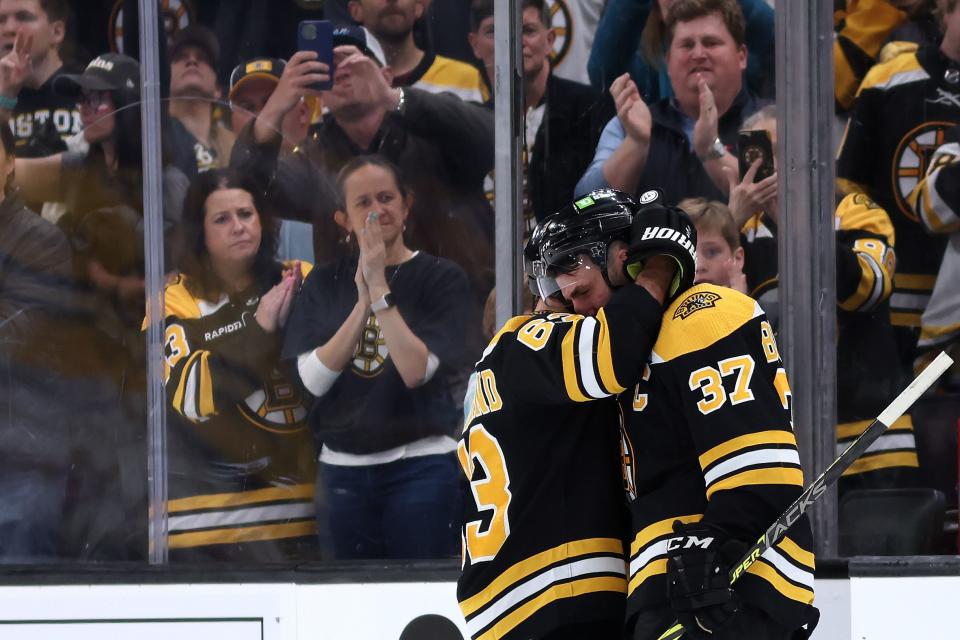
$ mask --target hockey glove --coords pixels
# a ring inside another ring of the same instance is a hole
[[[675,537],[668,539],[667,581],[669,602],[688,637],[698,639],[709,638],[713,633],[729,624],[740,609],[739,599],[731,587],[728,576],[729,558],[737,559],[739,551],[744,551],[747,546],[735,540],[728,540],[716,530],[697,524],[684,525],[679,521],[675,521],[673,526]]]
[[[666,302],[668,304],[680,293],[692,286],[696,269],[696,229],[684,210],[674,207],[668,207],[663,204],[663,195],[654,190],[644,193],[640,198],[641,206],[636,213],[630,231],[628,253],[624,268],[625,275],[632,282],[642,270],[645,260],[651,256],[664,255],[673,259],[677,264],[678,269],[669,289]]]

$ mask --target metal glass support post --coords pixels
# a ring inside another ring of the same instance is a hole
[[[498,327],[521,310],[522,274],[522,206],[521,202],[522,190],[521,136],[523,135],[523,101],[521,75],[520,0],[505,0],[497,3],[494,13],[495,39],[495,72],[493,82],[495,101],[495,278],[497,295],[496,304],[496,322]]]
[[[835,459],[836,391],[836,320],[834,211],[833,78],[832,38],[833,0],[811,0],[807,2],[778,2],[776,8],[776,84],[778,109],[780,328],[780,343],[792,388],[794,423],[806,478],[815,477]],[[835,486],[817,504],[811,517],[818,556],[837,557],[837,502]]]
[[[148,559],[151,564],[166,564],[168,556],[167,535],[167,508],[166,407],[163,380],[163,329],[164,241],[162,216],[161,117],[159,56],[159,32],[158,3],[154,0],[139,0],[139,30],[141,77],[142,150],[145,260],[145,284],[147,295],[147,316],[150,320],[147,329],[147,398],[149,522]]]

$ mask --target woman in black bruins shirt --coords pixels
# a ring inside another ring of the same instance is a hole
[[[378,156],[360,156],[344,166],[338,177],[339,208],[335,215],[337,223],[358,240],[359,253],[315,270],[306,280],[292,312],[284,346],[284,357],[295,358],[304,387],[316,398],[308,420],[321,447],[319,472],[325,496],[317,500],[321,530],[328,526],[337,558],[428,558],[454,555],[458,549],[459,499],[454,434],[460,417],[450,392],[449,374],[465,364],[468,333],[474,319],[466,274],[452,262],[407,248],[402,232],[414,198],[394,166]]]

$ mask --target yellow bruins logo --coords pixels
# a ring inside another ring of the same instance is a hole
[[[190,0],[161,0],[159,10],[159,16],[169,42],[174,33],[184,28],[193,22],[195,13]],[[112,9],[108,27],[109,41],[113,53],[123,53],[123,8],[124,0],[117,0]],[[133,52],[134,57],[139,54],[137,52]]]
[[[870,198],[866,195],[862,193],[855,193],[853,196],[853,203],[864,207],[868,209],[880,209],[879,205],[878,205]]]
[[[560,64],[569,51],[573,40],[574,26],[571,11],[567,5],[568,0],[548,0],[547,4],[551,15],[552,28],[556,36],[551,54],[554,66]]]
[[[373,377],[380,374],[384,363],[389,354],[377,320],[375,315],[371,314],[364,328],[354,354],[352,362],[353,371],[363,377]]]
[[[892,166],[891,187],[900,213],[915,222],[920,223],[919,219],[908,202],[908,198],[913,189],[926,173],[933,155],[937,148],[943,144],[946,131],[953,127],[955,123],[940,121],[932,121],[924,123],[905,134],[894,153]]]
[[[242,415],[256,427],[273,433],[284,434],[298,433],[306,429],[305,420],[307,413],[303,396],[299,389],[292,381],[291,376],[284,372],[274,370],[261,388],[253,392],[237,405]]]
[[[722,297],[715,293],[707,291],[702,291],[690,295],[679,305],[673,317],[675,319],[685,319],[697,311],[707,308],[715,307],[717,302]]]

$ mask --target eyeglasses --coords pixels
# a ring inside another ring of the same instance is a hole
[[[112,97],[109,91],[84,91],[81,95],[78,101],[78,105],[87,107],[92,110],[96,110],[102,106],[112,106]]]

